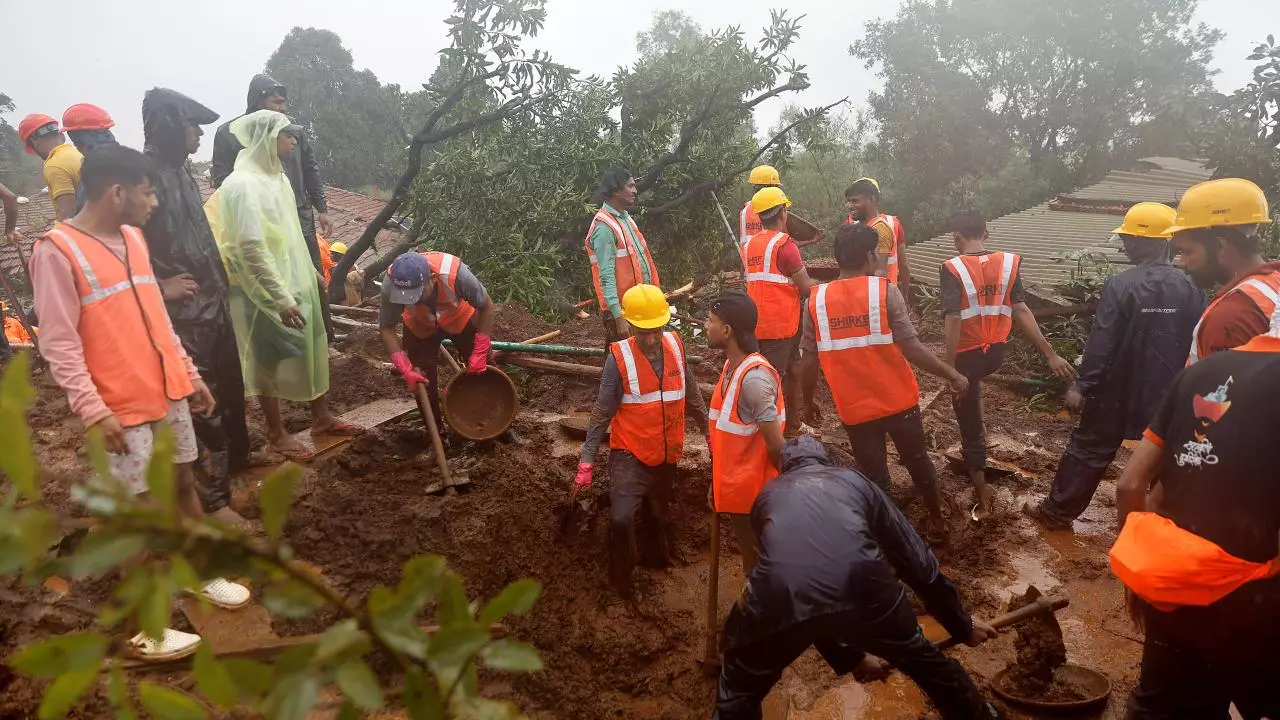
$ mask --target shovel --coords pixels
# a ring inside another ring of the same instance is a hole
[[[708,592],[706,616],[706,632],[704,654],[700,662],[708,672],[716,672],[720,665],[717,640],[719,628],[718,615],[718,593],[720,534],[719,513],[713,509],[711,514],[709,570],[708,575]]]
[[[420,411],[428,427],[432,442],[434,454],[437,460],[442,480],[442,484],[430,486],[426,492],[433,494],[444,491],[447,496],[457,496],[456,487],[470,484],[469,480],[465,475],[461,476],[455,481],[450,471],[436,419],[431,409],[425,383],[416,383],[415,388],[415,394]]]

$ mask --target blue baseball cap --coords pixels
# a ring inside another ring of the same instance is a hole
[[[396,305],[412,305],[417,303],[422,296],[425,284],[432,274],[430,266],[425,258],[420,253],[406,252],[395,259],[388,273],[390,280],[389,300]]]

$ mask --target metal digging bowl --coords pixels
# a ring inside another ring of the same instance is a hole
[[[504,372],[490,365],[485,372],[477,374],[459,373],[447,387],[443,401],[443,412],[450,427],[465,438],[475,441],[493,440],[508,429],[519,409],[519,398],[514,383]]]
[[[992,678],[991,687],[995,694],[1009,703],[1027,708],[1054,713],[1073,713],[1095,708],[1105,704],[1112,690],[1111,683],[1106,676],[1094,670],[1081,666],[1068,663],[1057,668],[1054,675],[1055,681],[1068,683],[1079,689],[1086,697],[1080,700],[1066,701],[1052,701],[1043,699],[1026,697],[1011,693],[1007,686],[1008,668],[1000,671]]]

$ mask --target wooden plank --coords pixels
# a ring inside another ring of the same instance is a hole
[[[340,315],[331,315],[331,320],[334,325],[347,328],[356,329],[376,328],[379,326],[375,323],[370,323],[343,317]]]

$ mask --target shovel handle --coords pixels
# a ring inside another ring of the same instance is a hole
[[[717,644],[718,624],[718,590],[719,568],[720,532],[719,514],[713,509],[711,514],[710,537],[710,548],[706,618],[707,623],[704,653],[704,662],[708,665],[718,665],[718,649]]]
[[[1034,617],[1047,613],[1052,614],[1070,605],[1070,600],[1066,597],[1040,597],[1030,604],[1018,609],[995,618],[989,623],[994,629],[998,630],[1017,625]],[[955,646],[965,639],[949,637],[935,644],[939,649],[943,650]]]
[[[415,383],[415,392],[421,413],[428,427],[436,457],[446,492],[453,489],[453,482],[436,420],[431,408],[427,391],[424,383]]]

